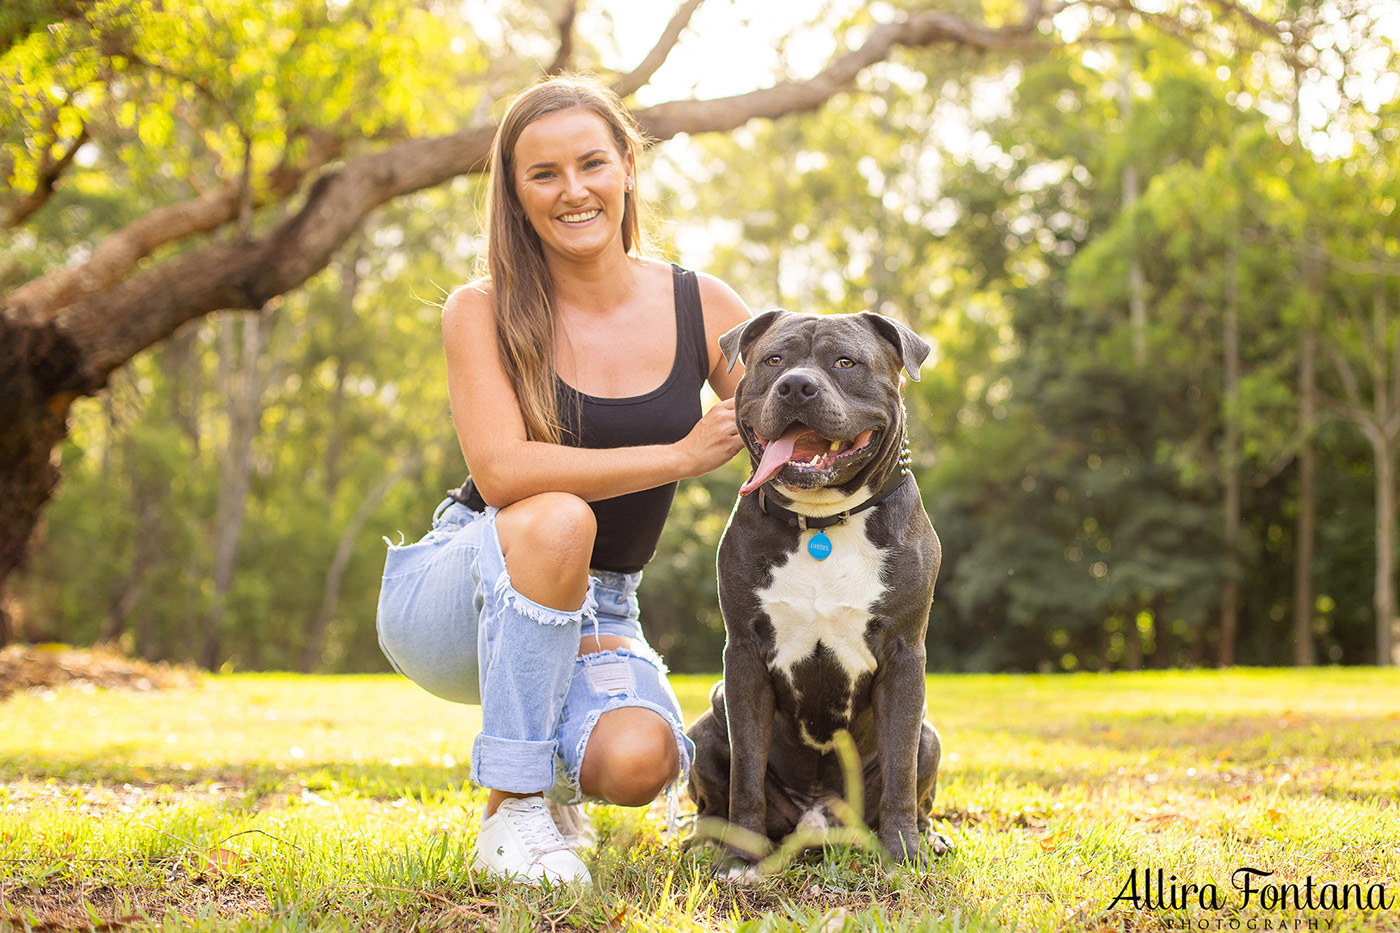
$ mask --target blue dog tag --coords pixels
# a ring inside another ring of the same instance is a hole
[[[832,542],[824,531],[818,530],[809,540],[807,548],[811,556],[818,561],[824,560],[832,553]]]

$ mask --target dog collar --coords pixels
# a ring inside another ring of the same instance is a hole
[[[909,468],[911,459],[907,453],[899,461],[900,467],[874,496],[854,508],[830,516],[816,517],[803,515],[766,500],[766,483],[758,489],[759,508],[765,514],[783,521],[800,531],[825,528],[848,523],[851,516],[876,506],[902,486],[911,474]]]

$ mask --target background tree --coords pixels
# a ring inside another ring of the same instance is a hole
[[[10,223],[23,223],[48,202],[89,138],[112,163],[112,177],[127,176],[144,193],[113,226],[87,230],[82,251],[55,270],[39,255],[6,274],[0,390],[8,401],[0,428],[0,584],[14,570],[56,481],[50,453],[65,435],[72,401],[101,390],[115,370],[186,323],[220,309],[261,309],[321,271],[370,212],[393,199],[481,170],[493,128],[484,111],[501,90],[521,86],[539,36],[504,36],[493,50],[454,14],[383,0],[357,0],[341,5],[299,0],[271,8],[241,0],[220,4],[95,0],[85,4],[25,4],[7,17],[4,67],[19,87],[5,147]],[[1021,43],[1036,33],[1044,13],[1037,0],[1017,22],[995,27],[938,11],[912,12],[866,31],[863,42],[816,75],[720,101],[676,101],[644,109],[637,115],[653,138],[734,128],[752,119],[817,107],[897,46],[960,44],[983,48]],[[651,56],[617,83],[629,95],[658,68],[700,2],[690,0],[677,13]],[[572,3],[558,20],[566,31],[555,66],[598,64],[574,52]]]
[[[0,486],[3,574],[20,558],[60,463],[66,481],[38,524],[10,604],[26,637],[116,641],[149,657],[309,671],[383,669],[372,624],[385,535],[414,537],[443,491],[463,478],[441,374],[437,303],[474,268],[479,174],[500,102],[544,70],[589,66],[613,78],[658,141],[641,182],[660,199],[664,250],[729,281],[756,307],[881,311],[901,317],[937,342],[935,358],[906,393],[921,485],[946,547],[929,655],[942,668],[1048,670],[1290,660],[1301,629],[1324,660],[1373,661],[1381,644],[1375,609],[1343,594],[1380,591],[1384,454],[1357,425],[1379,412],[1391,338],[1395,100],[1383,20],[1361,1],[1249,5],[1203,0],[1150,11],[1093,4],[822,5],[779,43],[768,86],[730,97],[666,101],[651,83],[678,47],[707,48],[700,0],[682,3],[643,62],[627,72],[607,40],[612,7],[559,2],[464,9],[391,0],[256,5],[93,0],[78,4],[27,2],[0,15],[0,69],[11,82],[0,215],[11,223],[0,269]],[[683,485],[643,596],[649,635],[675,668],[714,670],[723,636],[713,589],[713,554],[743,463]],[[1306,558],[1308,509],[1316,514],[1314,554]],[[816,44],[831,50],[826,65],[806,65]],[[1344,106],[1317,109],[1333,86]]]

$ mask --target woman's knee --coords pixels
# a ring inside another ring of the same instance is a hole
[[[514,572],[512,560],[542,558],[555,566],[582,567],[586,572],[596,535],[596,519],[589,504],[577,496],[560,492],[550,492],[527,498],[501,509],[497,516],[497,528],[508,567]]]
[[[678,776],[680,764],[675,734],[671,724],[658,713],[643,707],[625,707],[601,715],[588,743],[580,776],[583,793],[624,806],[643,806],[651,802]]]

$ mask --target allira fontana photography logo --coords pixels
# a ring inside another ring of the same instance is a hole
[[[1321,914],[1340,911],[1372,913],[1395,910],[1396,900],[1383,883],[1339,882],[1306,877],[1295,881],[1272,881],[1275,872],[1245,866],[1235,870],[1226,889],[1212,882],[1187,882],[1163,869],[1132,869],[1106,910],[1186,911],[1231,912],[1229,920],[1200,920],[1204,929],[1246,929],[1253,930],[1326,929],[1332,924],[1325,920],[1296,918],[1298,912]],[[1198,929],[1197,921],[1184,921],[1169,928]],[[1267,920],[1249,919],[1250,913],[1270,915]]]

